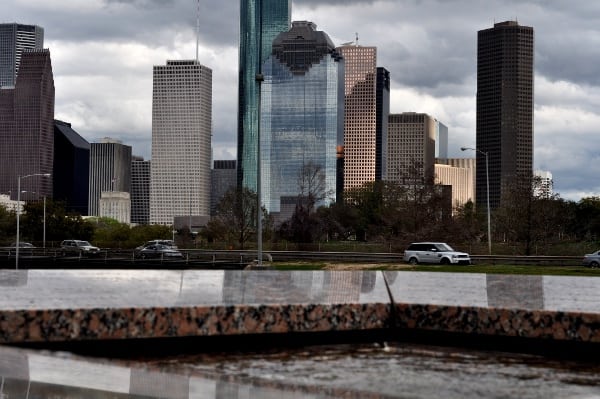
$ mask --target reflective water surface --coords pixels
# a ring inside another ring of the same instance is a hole
[[[301,349],[272,350],[268,352],[184,355],[168,358],[121,361],[80,357],[71,354],[21,350],[0,346],[0,399],[23,398],[216,398],[433,398],[600,398],[600,363],[593,362],[560,361],[538,356],[397,343],[382,343],[308,347]]]
[[[480,351],[396,343],[385,344],[314,347],[295,351],[254,354],[227,355],[223,357],[201,356],[173,359],[169,362],[159,361],[156,365],[189,372],[197,372],[230,381],[244,382],[251,381],[258,386],[274,386],[311,395],[318,393],[333,397],[452,398],[600,398],[600,363],[592,364],[554,360],[539,356]]]

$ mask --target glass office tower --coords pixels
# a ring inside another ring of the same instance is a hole
[[[39,50],[43,49],[44,33],[44,28],[34,25],[29,25],[14,23],[0,23],[0,87],[13,87],[16,82],[16,77],[19,69],[22,52],[28,49],[35,49]]]
[[[323,184],[319,197],[325,195],[315,206],[332,202],[336,194],[336,148],[343,144],[344,86],[343,60],[330,39],[323,31],[316,31],[316,25],[310,22],[301,21],[293,23],[290,31],[280,34],[274,41],[272,55],[263,66],[264,80],[262,84],[261,113],[261,162],[262,178],[261,191],[263,204],[269,212],[280,212],[281,204],[292,198],[306,198],[314,187],[307,187],[312,183],[306,178],[316,177],[312,184]],[[306,182],[302,188],[303,177]]]
[[[240,30],[238,104],[238,151],[237,174],[238,186],[245,186],[257,192],[258,118],[259,96],[260,91],[259,84],[256,80],[256,76],[261,70],[261,66],[270,55],[273,41],[278,34],[289,30],[291,15],[291,0],[240,0]]]

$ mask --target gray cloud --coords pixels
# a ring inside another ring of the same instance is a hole
[[[600,113],[600,27],[598,23],[600,3],[587,0],[554,1],[540,0],[315,0],[294,0],[292,18],[312,20],[338,44],[354,39],[355,31],[359,34],[359,44],[378,46],[378,64],[391,71],[393,112],[414,111],[430,113],[450,126],[450,156],[465,156],[458,147],[475,144],[475,111],[477,31],[491,27],[495,22],[518,19],[521,24],[534,27],[536,56],[535,166],[552,171],[558,192],[575,199],[583,193],[600,193],[600,182],[591,166],[598,160]],[[5,0],[3,6],[5,22],[33,23],[45,27],[46,45],[51,47],[57,95],[56,113],[89,140],[110,136],[131,144],[135,153],[150,157],[152,66],[173,58],[192,58],[195,54],[196,2],[191,0],[104,0],[100,3],[50,0],[37,3]],[[214,1],[200,0],[200,61],[213,70],[213,144],[215,157],[234,157],[237,137],[237,55],[239,20],[239,0]]]

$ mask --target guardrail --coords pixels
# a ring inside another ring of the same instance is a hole
[[[153,267],[164,265],[178,266],[188,268],[236,268],[240,269],[256,260],[257,254],[256,250],[203,250],[193,249],[180,251],[184,254],[184,259],[168,259],[164,258],[150,259],[141,259],[137,257],[135,251],[130,249],[102,249],[99,255],[94,257],[78,256],[63,256],[60,248],[28,248],[20,251],[20,264],[23,268],[98,267],[114,268],[125,267],[139,268],[144,266]],[[403,253],[328,252],[296,251],[268,251],[263,253],[263,262],[308,261],[362,263],[403,263]],[[578,266],[582,265],[582,256],[523,256],[501,255],[471,255],[474,264],[549,265]],[[15,248],[0,248],[0,268],[12,268],[14,264]]]

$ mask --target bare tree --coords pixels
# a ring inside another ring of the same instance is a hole
[[[227,191],[217,206],[217,215],[209,223],[207,229],[207,235],[211,238],[218,238],[223,239],[232,244],[236,241],[243,250],[245,243],[252,239],[256,234],[257,194],[253,191],[245,187],[240,190],[234,189]],[[265,214],[264,208],[262,213]]]
[[[316,204],[324,200],[333,194],[332,190],[327,190],[325,172],[320,164],[317,164],[311,161],[303,165],[298,175],[297,180],[300,197],[306,199],[307,201],[308,212],[311,213],[314,209]]]

